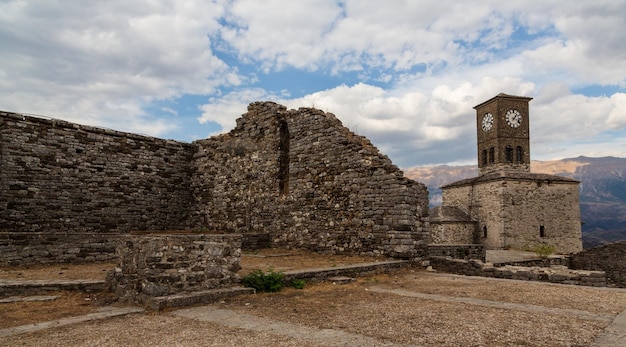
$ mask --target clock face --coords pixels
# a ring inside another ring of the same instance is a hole
[[[494,120],[494,118],[492,114],[491,113],[487,113],[483,116],[482,121],[482,128],[484,132],[488,131],[492,128]]]
[[[516,128],[520,126],[522,122],[522,116],[519,111],[511,109],[512,110],[507,111],[505,118],[508,125],[513,128]]]

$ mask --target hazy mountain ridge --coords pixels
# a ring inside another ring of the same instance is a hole
[[[607,157],[597,158],[581,157],[550,161],[531,161],[531,172],[550,174],[574,178],[580,181],[581,218],[584,223],[583,228],[583,240],[585,248],[591,247],[602,244],[626,239],[626,158]],[[404,170],[405,176],[421,182],[427,185],[430,195],[430,205],[435,206],[441,204],[441,193],[440,186],[462,179],[476,176],[478,172],[476,165],[458,166],[438,165],[440,166],[415,167]]]

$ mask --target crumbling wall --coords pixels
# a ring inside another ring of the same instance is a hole
[[[420,218],[428,214],[428,194],[425,185],[409,179],[366,139],[351,132],[333,115],[316,109],[304,108],[289,110],[282,106],[268,101],[250,104],[247,112],[237,122],[237,127],[227,134],[195,142],[199,148],[194,158],[195,168],[192,185],[197,203],[192,214],[194,227],[216,231],[250,233],[269,232],[274,244],[298,248],[346,253],[382,254],[401,257],[422,256],[430,235]]]
[[[0,231],[91,232],[113,232],[173,230],[191,230],[224,233],[269,234],[271,244],[321,251],[355,254],[383,255],[407,258],[424,256],[429,239],[427,224],[421,220],[428,215],[428,194],[425,185],[409,179],[365,138],[351,132],[333,115],[316,109],[306,108],[291,110],[272,102],[252,103],[230,133],[187,144],[69,123],[6,113],[0,113]]]
[[[620,241],[609,244],[592,248],[570,256],[570,267],[574,269],[599,270],[606,272],[608,278],[611,284],[626,288],[626,241]]]
[[[187,144],[58,121],[2,112],[0,118],[0,231],[39,232],[124,232],[132,230],[156,230],[181,229],[185,225],[191,197],[189,190],[189,171],[192,148]]]

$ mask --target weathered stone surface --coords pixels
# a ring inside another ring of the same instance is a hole
[[[237,127],[228,133],[188,144],[11,113],[0,112],[0,149],[2,156],[0,175],[0,230],[26,232],[110,232],[188,230],[204,230],[219,233],[268,234],[271,244],[328,252],[381,255],[408,258],[423,257],[429,240],[428,226],[421,218],[428,215],[428,193],[424,185],[409,179],[365,138],[350,132],[334,115],[315,109],[286,110],[284,106],[269,102],[258,102],[250,105],[247,113],[237,120]]]
[[[84,263],[113,261],[117,259],[115,251],[123,235],[118,233],[89,233],[77,232],[65,233],[31,232],[27,233],[19,232],[0,232],[0,265],[7,266],[23,266],[62,263]]]
[[[431,257],[430,264],[435,270],[471,276],[478,276],[522,280],[530,280],[566,284],[570,284],[592,286],[607,286],[606,274],[602,271],[576,270],[569,269],[563,266],[545,267],[534,267],[514,266],[508,265],[500,267],[494,267],[489,263],[483,263],[477,260],[469,260],[454,259],[450,257]]]
[[[570,259],[570,267],[574,269],[580,269],[604,271],[608,278],[610,283],[622,287],[626,287],[626,241],[621,241],[610,244],[589,249],[574,255]]]
[[[190,160],[192,149],[188,144],[75,124],[63,121],[37,118],[10,113],[0,112],[0,230],[26,232],[125,232],[133,230],[178,230],[183,229],[191,199],[189,184]]]
[[[118,248],[119,266],[107,275],[107,282],[110,288],[121,301],[147,303],[151,297],[158,297],[181,293],[230,287],[240,282],[237,272],[240,268],[239,262],[241,254],[241,235],[189,234],[168,234],[154,235],[127,235],[122,245]]]
[[[470,259],[476,259],[480,260],[485,261],[486,255],[486,250],[484,245],[478,244],[429,244],[428,247],[428,252],[429,256],[452,257],[452,258],[469,260]]]

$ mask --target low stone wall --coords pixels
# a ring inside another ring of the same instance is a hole
[[[543,259],[536,259],[526,260],[514,261],[499,263],[493,263],[493,267],[500,267],[508,265],[510,266],[533,267],[540,267],[563,266],[568,267],[570,262],[569,257],[567,256],[553,256]]]
[[[435,244],[431,244],[427,246],[429,256],[434,257],[450,257],[458,259],[477,259],[485,261],[486,255],[486,250],[484,245],[478,244],[457,244],[451,245]]]
[[[606,272],[609,282],[613,285],[626,288],[626,241],[621,241],[597,247],[575,254],[570,257],[570,262],[569,266],[574,269],[599,270]]]
[[[116,248],[124,235],[117,233],[76,233],[26,232],[0,232],[0,266],[25,266],[64,263],[71,263],[75,264],[113,261],[117,260]]]
[[[242,238],[240,234],[146,234],[142,235],[128,235],[122,245],[118,248],[119,266],[107,275],[107,284],[121,302],[147,303],[152,297],[159,297],[186,292],[190,292],[229,287],[239,282],[237,272],[240,268],[240,262]]]
[[[454,259],[450,257],[431,257],[430,264],[433,269],[444,272],[472,276],[477,276],[521,280],[527,280],[566,284],[601,287],[607,286],[606,274],[602,271],[578,270],[571,270],[564,266],[542,267],[534,267],[512,266],[508,265],[500,267],[495,267],[489,263],[484,263],[479,260],[468,260]]]

